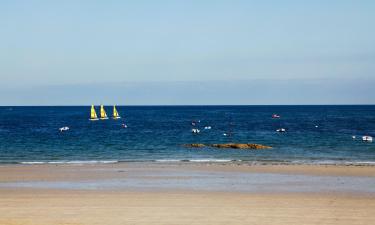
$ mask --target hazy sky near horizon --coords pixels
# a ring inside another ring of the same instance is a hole
[[[269,104],[274,102],[282,104],[337,103],[375,103],[375,94],[368,90],[375,85],[375,1],[357,0],[307,1],[277,0],[253,1],[249,0],[207,1],[150,0],[126,1],[115,0],[103,1],[80,1],[2,0],[0,4],[0,104],[85,104],[92,104],[89,91],[93,85],[101,95],[100,101],[137,104],[210,104],[254,104],[260,101]],[[277,88],[260,89],[256,92],[235,92],[239,87],[247,89],[242,85],[255,83]],[[115,85],[117,97],[108,94]],[[280,81],[285,97],[279,96]],[[316,92],[324,84],[327,92]],[[176,81],[183,90],[171,87]],[[72,95],[69,91],[80,86]],[[173,95],[173,100],[167,100],[169,95]],[[149,94],[144,94],[146,87]],[[228,97],[219,98],[220,94]]]

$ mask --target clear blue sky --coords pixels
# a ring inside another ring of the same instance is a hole
[[[375,85],[375,1],[354,0],[310,1],[273,0],[255,1],[247,0],[217,1],[164,1],[113,1],[75,0],[69,1],[1,0],[0,7],[0,105],[58,105],[112,103],[123,104],[324,104],[375,104],[375,91],[370,91]]]

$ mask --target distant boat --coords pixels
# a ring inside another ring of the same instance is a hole
[[[120,119],[121,118],[117,110],[115,104],[113,107],[113,119]]]
[[[363,136],[362,139],[363,141],[368,142],[372,142],[373,140],[374,139],[370,136]]]
[[[273,113],[272,118],[280,118],[280,115],[274,114]]]
[[[108,117],[106,113],[103,105],[101,105],[100,110],[100,118],[101,120],[105,120],[109,118]]]
[[[200,130],[198,129],[193,128],[192,131],[193,134],[199,134],[200,132]]]
[[[275,131],[279,132],[286,132],[286,129],[284,128],[280,128]]]
[[[68,127],[67,126],[59,128],[60,132],[67,131],[71,128]]]
[[[90,119],[88,120],[94,121],[98,120],[98,119],[95,109],[94,105],[91,106],[91,110]]]

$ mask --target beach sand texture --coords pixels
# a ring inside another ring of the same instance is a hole
[[[268,193],[254,192],[248,193],[232,191],[213,191],[157,189],[153,191],[145,191],[129,190],[125,188],[115,189],[103,189],[97,190],[53,188],[13,188],[1,187],[0,192],[0,225],[14,225],[18,224],[33,225],[67,224],[71,225],[86,224],[104,224],[108,225],[131,224],[147,225],[152,224],[168,225],[185,224],[202,224],[206,225],[221,224],[270,224],[274,225],[289,224],[338,224],[342,225],[375,224],[375,195],[371,193],[308,192],[298,193]],[[59,181],[64,180],[77,181],[97,179],[107,179],[110,174],[120,174],[109,172],[118,169],[130,171],[134,173],[150,170],[157,171],[172,170],[197,171],[221,171],[225,173],[229,171],[238,171],[252,173],[274,172],[292,174],[299,174],[303,173],[326,176],[337,175],[352,177],[366,177],[375,170],[375,167],[340,167],[308,166],[260,166],[256,167],[229,165],[178,165],[134,166],[118,165],[110,165],[68,166],[64,165],[58,166],[43,165],[29,166],[1,166],[0,171],[0,183],[32,181]]]

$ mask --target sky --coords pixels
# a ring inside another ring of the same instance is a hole
[[[129,1],[112,0],[104,1],[86,0],[47,1],[29,0],[1,0],[0,8],[0,105],[89,105],[94,104],[149,105],[241,104],[375,104],[375,91],[371,91],[375,84],[375,1],[357,0],[320,1],[272,0],[254,1],[250,0],[214,1],[145,0]]]

